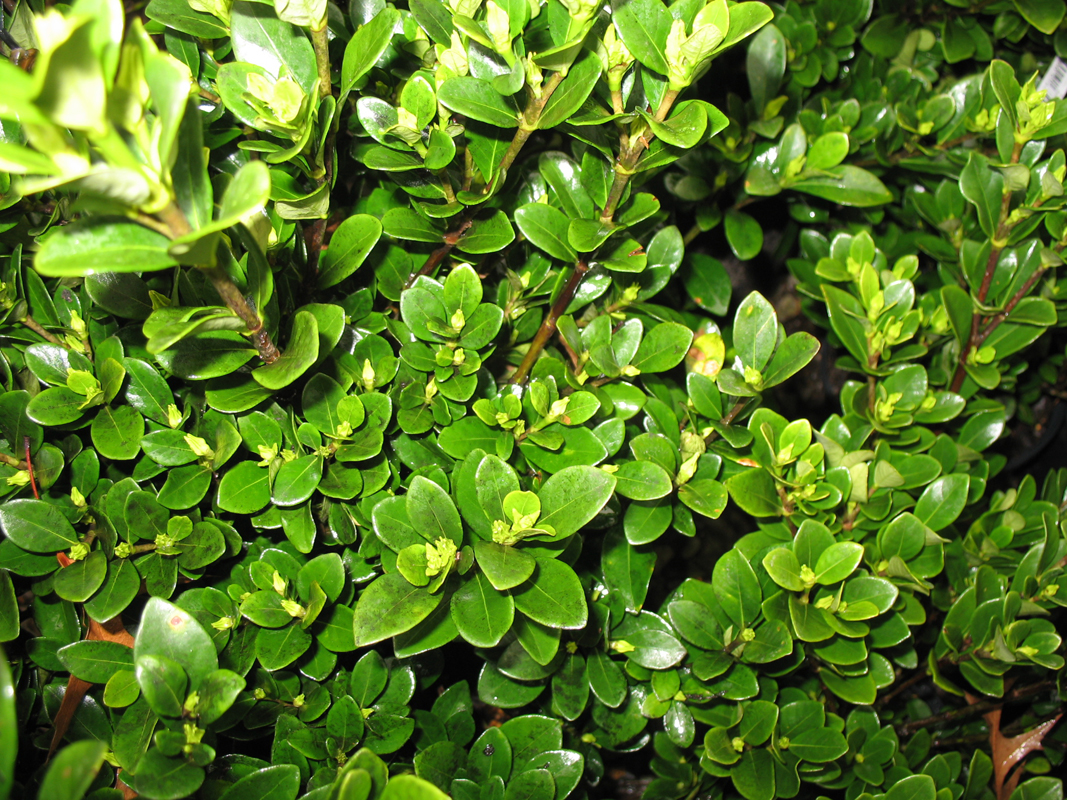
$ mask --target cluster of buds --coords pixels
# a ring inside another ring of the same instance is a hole
[[[686,23],[682,20],[674,20],[666,43],[665,52],[668,69],[668,83],[671,90],[677,92],[686,88],[706,72],[713,55],[726,36],[729,28],[729,13],[725,0],[714,0],[698,12],[693,22],[691,33],[686,34]]]

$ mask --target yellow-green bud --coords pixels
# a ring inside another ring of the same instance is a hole
[[[265,445],[257,445],[257,451],[261,459],[261,460],[257,465],[261,467],[269,467],[270,465],[278,455],[278,445],[273,445],[269,446]]]
[[[433,545],[426,543],[425,548],[427,563],[425,573],[427,577],[433,577],[449,569],[454,562],[458,547],[452,539],[443,536],[437,538]]]
[[[184,440],[189,447],[199,458],[208,459],[213,459],[215,455],[214,451],[203,438],[195,436],[191,434],[185,434]]]
[[[737,752],[743,752],[745,744],[743,739],[740,737],[734,737],[731,742],[733,749]]]
[[[229,630],[235,627],[235,621],[233,617],[227,616],[223,616],[211,624],[213,628],[220,631]]]
[[[69,558],[73,561],[79,561],[84,559],[90,554],[90,545],[79,542],[72,546],[69,552]]]
[[[612,650],[621,654],[632,652],[636,649],[632,644],[624,640],[616,640],[611,642],[610,646]]]
[[[115,556],[118,558],[129,558],[133,553],[133,545],[128,542],[121,542],[115,549]]]
[[[306,611],[298,602],[288,599],[283,599],[281,602],[282,608],[292,617],[302,619],[306,615]]]
[[[30,476],[28,470],[20,470],[6,479],[7,485],[12,486],[23,487],[30,484]]]
[[[362,369],[362,379],[365,390],[369,392],[375,388],[376,374],[374,368],[369,359],[366,358]]]
[[[178,427],[182,421],[182,414],[174,403],[168,404],[166,411],[168,426],[173,429]]]
[[[276,569],[272,576],[272,586],[275,591],[280,594],[284,594],[286,587],[286,581]]]

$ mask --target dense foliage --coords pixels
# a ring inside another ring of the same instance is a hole
[[[0,79],[0,573],[0,798],[203,800],[545,800],[621,796],[620,767],[633,771],[647,800],[830,798],[861,800],[1063,800],[1063,688],[1067,470],[1036,458],[1064,424],[1063,255],[1067,242],[1067,66],[1063,0],[789,0],[783,5],[721,0],[351,0],[158,0],[127,10],[116,0],[8,1]]]

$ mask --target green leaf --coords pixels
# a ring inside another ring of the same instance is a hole
[[[141,578],[132,562],[125,559],[113,559],[107,563],[107,573],[104,581],[96,593],[85,602],[85,609],[91,618],[99,622],[105,622],[113,618],[126,609],[135,599],[141,588]]]
[[[541,515],[537,524],[547,525],[554,529],[557,537],[562,538],[577,532],[597,515],[611,497],[616,483],[614,477],[596,468],[587,466],[572,466],[555,473],[546,481],[538,493],[541,504]]]
[[[734,343],[743,364],[761,372],[770,360],[774,352],[778,335],[778,319],[773,307],[759,292],[751,292],[738,308],[735,316],[734,335]]]
[[[307,94],[314,92],[318,76],[314,52],[311,42],[301,29],[279,19],[272,6],[243,0],[234,0],[230,16],[230,32],[235,59],[255,65],[265,69],[272,77],[287,72]]]
[[[685,282],[686,291],[698,305],[714,315],[723,317],[727,312],[732,290],[729,277],[720,261],[700,253],[691,253],[688,259],[689,270]]]
[[[94,303],[110,313],[129,319],[145,320],[153,310],[147,283],[136,274],[107,271],[86,276],[85,281],[86,291]]]
[[[287,507],[299,505],[310,498],[322,477],[323,458],[317,455],[307,455],[282,464],[276,476],[271,496],[273,503],[278,506]]]
[[[840,164],[849,153],[849,140],[847,134],[839,131],[834,131],[821,135],[810,145],[804,168],[816,170],[824,170],[833,168]]]
[[[773,479],[764,469],[748,469],[727,479],[725,484],[730,496],[739,507],[747,513],[757,517],[779,516],[783,512]]]
[[[586,669],[587,678],[593,692],[600,701],[609,708],[618,708],[627,697],[627,682],[621,667],[602,651],[597,650],[592,653],[587,660]]]
[[[457,113],[477,121],[503,128],[513,128],[518,126],[521,110],[513,96],[503,96],[487,81],[472,77],[454,77],[444,81],[439,89],[437,98],[440,103]]]
[[[319,352],[318,324],[315,315],[305,310],[299,310],[294,317],[291,334],[282,354],[274,363],[253,370],[252,375],[258,383],[268,389],[277,391],[294,382],[316,362]]]
[[[939,531],[951,524],[960,514],[967,502],[970,480],[967,474],[956,473],[941,477],[926,487],[916,504],[914,511],[916,517],[934,531]]]
[[[499,544],[479,539],[474,542],[475,554],[478,564],[493,587],[499,591],[503,591],[516,587],[525,581],[532,575],[536,565],[534,558],[519,548]]]
[[[437,484],[421,476],[416,476],[411,482],[406,498],[407,503],[406,508],[411,525],[427,540],[433,542],[442,537],[450,539],[458,546],[462,545],[463,534],[462,525],[458,511],[449,495]]]
[[[22,499],[4,502],[0,507],[0,526],[5,534],[13,543],[30,552],[49,553],[67,549],[78,543],[79,539],[73,528],[56,506],[39,500]]]
[[[752,626],[761,611],[762,595],[758,579],[747,559],[738,550],[734,549],[729,551],[716,562],[712,577],[712,585],[723,612],[737,625],[739,629]]]
[[[537,561],[537,569],[530,579],[512,592],[516,608],[532,620],[552,628],[579,629],[585,626],[588,615],[585,593],[577,576],[571,567],[555,559],[546,559]]]
[[[219,484],[218,493],[218,504],[221,509],[238,514],[252,514],[264,508],[271,500],[268,469],[260,467],[254,462],[243,461],[226,471]]]
[[[590,52],[581,55],[571,67],[566,77],[549,98],[537,122],[538,129],[545,130],[553,128],[568,120],[578,111],[587,100],[600,77],[602,70],[602,65],[598,57]]]
[[[0,649],[0,730],[11,732],[17,731],[18,721],[16,702],[16,692],[9,663],[5,654]],[[0,736],[0,800],[7,800],[13,785],[19,740],[17,735]],[[74,769],[83,769],[83,758],[90,749],[84,744],[68,757]],[[64,775],[62,783],[56,780],[55,790],[62,791],[64,787],[70,786],[70,780]],[[102,742],[94,742],[99,748],[101,764],[107,746]],[[68,760],[63,756],[64,750],[58,754],[57,762],[61,759]],[[90,784],[94,775],[89,774],[88,779]]]
[[[856,207],[870,207],[892,202],[892,195],[879,178],[865,169],[851,165],[842,165],[819,175],[812,176],[802,173],[803,177],[789,184],[790,188],[842,205]]]
[[[183,712],[183,705],[186,697],[187,677],[180,665],[172,659],[163,656],[146,654],[137,658],[135,670],[137,681],[146,700],[155,713],[164,717],[180,717]]]
[[[668,75],[668,66],[665,48],[672,24],[672,16],[660,0],[629,0],[629,2],[615,2],[612,6],[612,19],[620,37],[632,55],[645,66],[662,75]]]
[[[742,261],[747,261],[757,257],[763,246],[763,232],[759,223],[749,215],[732,209],[727,211],[724,220],[724,228],[728,243],[735,256]]]
[[[816,581],[824,585],[829,585],[840,582],[852,574],[862,561],[864,553],[863,545],[853,542],[837,542],[822,552],[813,568],[815,573]]]
[[[568,232],[569,220],[563,212],[549,205],[534,202],[520,207],[514,213],[515,224],[530,242],[550,255],[563,261],[572,262],[576,260],[577,255],[568,242]]]
[[[632,361],[632,366],[637,367],[643,373],[664,372],[682,362],[693,340],[693,332],[685,325],[672,322],[661,322],[646,332]]]
[[[885,796],[887,800],[932,800],[936,797],[937,789],[933,778],[925,774],[905,776],[890,787]]]
[[[386,7],[377,13],[356,31],[345,47],[342,65],[339,104],[343,103],[348,94],[382,56],[389,44],[400,15],[396,8]]]
[[[697,479],[689,481],[678,489],[678,498],[686,507],[708,518],[717,519],[725,508],[727,503],[727,488],[720,482],[713,479]]]
[[[416,776],[408,774],[401,774],[391,778],[379,796],[377,800],[447,800],[449,796],[436,787],[431,783]]]
[[[1057,31],[1065,13],[1065,6],[1056,0],[1014,0],[1015,8],[1023,17],[1028,22],[1043,33],[1051,35]]]
[[[740,760],[730,771],[730,776],[734,786],[745,800],[772,800],[775,796],[775,763],[769,749],[752,749],[744,751]]]
[[[353,629],[357,648],[368,646],[409,630],[425,618],[435,609],[442,599],[440,594],[431,594],[425,589],[414,587],[399,573],[389,573],[378,578],[361,593],[354,609]]]
[[[40,786],[39,796],[55,800],[82,800],[99,772],[108,748],[106,742],[93,739],[87,739],[68,744],[59,751],[49,766]],[[10,786],[5,777],[5,785],[0,785],[0,790]],[[6,664],[1,669],[7,669]]]
[[[98,550],[91,553],[84,559],[59,570],[53,577],[53,588],[59,597],[72,602],[84,602],[97,591],[105,580],[107,569],[107,558],[102,551]]]
[[[538,159],[538,169],[559,200],[565,214],[572,220],[583,219],[592,219],[595,212],[595,207],[592,199],[582,184],[580,165],[565,153],[558,151],[546,151],[541,153]]]
[[[219,800],[295,800],[300,789],[301,784],[299,767],[294,764],[274,764],[274,765],[245,774],[232,784],[219,796]]]
[[[193,616],[184,610],[158,597],[151,597],[145,606],[134,648],[134,659],[136,664],[143,656],[150,655],[168,657],[181,665],[189,677],[190,689],[196,690],[205,677],[219,667],[215,646],[210,637]]]
[[[34,261],[34,267],[43,275],[57,277],[82,276],[97,272],[140,272],[160,270],[176,266],[177,262],[167,253],[170,241],[160,233],[120,217],[89,216],[67,225],[54,227],[42,241]]]
[[[610,591],[617,592],[627,611],[631,613],[638,613],[644,604],[656,559],[656,553],[648,548],[636,548],[627,541],[620,526],[614,526],[605,536],[601,552],[601,566],[605,581]]]
[[[790,738],[790,751],[803,760],[815,763],[824,763],[832,761],[844,755],[848,750],[848,744],[842,734],[827,728],[820,729],[807,729]]]
[[[156,20],[176,30],[198,38],[213,39],[227,36],[229,32],[226,26],[211,14],[193,10],[185,0],[151,0],[146,10],[146,15],[151,19]]]
[[[515,604],[511,596],[494,588],[485,574],[478,572],[470,579],[466,580],[451,598],[451,609],[452,617],[461,636],[475,647],[495,647],[511,627],[514,617]]]
[[[648,461],[629,461],[622,464],[614,474],[616,481],[616,492],[621,496],[636,500],[651,500],[666,496],[672,491],[673,487],[671,476],[660,466]]]
[[[763,389],[767,389],[780,384],[809,364],[820,349],[820,343],[814,336],[809,333],[801,331],[789,335],[775,351],[773,356],[763,371]]]
[[[490,216],[474,220],[470,228],[462,237],[457,245],[457,249],[464,253],[473,254],[496,253],[503,250],[515,240],[515,234],[510,222],[506,213],[501,210],[497,210]]]
[[[960,173],[959,186],[963,196],[975,206],[981,230],[990,238],[995,236],[999,223],[1001,202],[1004,189],[1004,178],[999,171],[992,168],[986,158],[977,152],[971,152],[966,165]]]
[[[660,122],[646,112],[641,114],[655,135],[666,143],[681,148],[693,148],[703,137],[708,127],[708,116],[705,105],[700,101],[686,101],[675,107],[667,120]]]
[[[169,758],[163,755],[159,748],[152,748],[137,763],[137,774],[134,780],[134,788],[138,794],[158,800],[179,800],[195,793],[203,783],[205,775],[204,770],[180,758]]]
[[[131,648],[124,645],[112,642],[82,640],[60,648],[56,653],[65,667],[75,676],[90,683],[106,684],[114,673],[133,667],[133,652]]]
[[[318,284],[320,289],[327,288],[343,281],[355,272],[363,263],[372,248],[378,241],[382,233],[382,224],[378,219],[368,214],[356,214],[344,220],[331,237],[329,246],[321,257]],[[361,30],[375,24],[377,17]],[[358,31],[349,44],[359,36]],[[389,16],[384,12],[378,16]]]
[[[130,406],[119,406],[115,407],[105,406],[94,417],[91,427],[91,434],[94,447],[100,455],[117,461],[134,459],[140,452],[140,444],[145,429],[143,416]]]

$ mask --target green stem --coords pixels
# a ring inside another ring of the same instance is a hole
[[[515,160],[532,133],[537,130],[541,115],[548,101],[565,77],[563,72],[556,72],[543,84],[539,98],[530,97],[528,104],[524,111],[518,128],[507,150],[496,168],[493,180],[485,187],[485,193],[488,193],[500,185],[508,170]]]
[[[572,300],[584,276],[589,268],[585,261],[578,261],[570,277],[554,303],[551,307],[548,315],[542,323],[517,370],[512,376],[510,382],[517,385],[521,385],[525,383],[531,370],[550,338],[556,331],[558,320],[566,311]]]
[[[319,82],[319,93],[321,99],[330,96],[332,92],[332,80],[330,66],[329,45],[328,24],[324,24],[320,30],[311,30],[311,37],[316,59]]]

